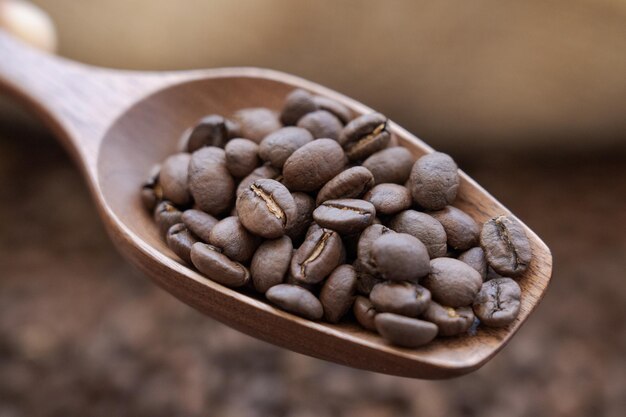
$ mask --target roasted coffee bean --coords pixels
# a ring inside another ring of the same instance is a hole
[[[432,300],[422,317],[422,318],[437,325],[438,329],[438,335],[443,336],[455,336],[467,332],[473,324],[475,317],[471,307],[461,307],[455,308],[443,306]]]
[[[197,242],[192,246],[191,255],[191,261],[196,268],[212,280],[228,287],[239,287],[243,286],[249,281],[250,277],[248,269],[243,265],[230,259],[225,255],[219,252],[218,248],[208,244]]]
[[[341,131],[343,126],[340,120],[330,112],[323,110],[318,110],[304,115],[297,123],[298,127],[308,130],[316,139],[321,138],[327,138],[337,140]]]
[[[383,282],[383,280],[365,271],[361,265],[358,259],[352,264],[357,274],[357,292],[362,295],[369,295],[374,286],[379,283]]]
[[[417,282],[418,279],[428,274],[430,270],[429,258],[427,249],[423,243],[416,238],[408,234],[400,233],[382,235],[372,243],[371,250],[372,263],[378,275],[385,279],[397,281],[410,281]]]
[[[374,286],[369,296],[370,300],[378,312],[388,312],[402,315],[410,317],[416,317],[425,311],[431,301],[431,295],[429,291],[422,286],[404,281],[392,282],[394,281],[386,281]]]
[[[298,282],[307,283],[316,283],[320,282],[325,278],[340,264],[343,250],[343,245],[340,237],[337,232],[323,228],[318,228],[308,234],[303,243],[296,251],[291,261],[290,270],[291,274]]]
[[[155,208],[153,216],[158,227],[161,236],[164,237],[171,226],[181,222],[182,212],[175,207],[171,202],[167,201],[162,201]]]
[[[275,180],[267,179],[261,179],[256,181],[247,189],[240,194],[236,201],[237,213],[244,227],[256,235],[271,239],[281,237],[296,218],[296,207],[295,202],[292,196],[285,186]]]
[[[363,167],[367,168],[373,175],[376,184],[389,183],[403,184],[408,180],[412,168],[415,162],[415,158],[406,147],[395,146],[384,149],[373,154],[366,159],[363,163]]]
[[[160,164],[156,164],[151,169],[147,178],[142,185],[141,192],[141,200],[143,205],[149,212],[153,212],[156,206],[163,198],[163,194],[161,186],[159,184],[159,177],[161,166]]]
[[[322,318],[323,314],[323,307],[319,300],[310,292],[301,286],[286,284],[280,284],[270,288],[265,294],[268,300],[284,310],[289,312],[311,320],[318,320]]]
[[[197,122],[195,126],[185,131],[181,139],[181,143],[185,145],[183,149],[188,152],[192,153],[201,148],[207,146],[224,147],[227,141],[237,133],[239,128],[236,124],[221,116],[213,114],[202,118]]]
[[[389,183],[385,183],[381,184],[378,184],[364,195],[363,199],[373,204],[376,209],[376,213],[380,215],[392,215],[407,209],[411,206],[412,202],[410,191],[405,187],[401,185]]]
[[[352,266],[344,264],[336,268],[331,274],[325,282],[320,293],[320,301],[323,307],[324,313],[324,318],[331,323],[337,323],[350,309],[354,301],[357,282],[356,272]]]
[[[309,131],[305,129],[297,127],[284,127],[270,134],[263,139],[259,146],[259,155],[264,161],[268,162],[276,168],[281,169],[288,158],[294,151],[312,141],[313,137]]]
[[[289,94],[286,98],[280,117],[282,123],[287,126],[296,124],[300,118],[301,118],[306,114],[318,110],[318,106],[313,97],[309,92],[301,89],[296,89]]]
[[[318,190],[327,182],[341,172],[346,163],[346,159],[343,150],[336,141],[329,139],[317,139],[297,149],[287,160],[284,165],[283,170],[284,183],[291,191],[300,191],[309,192]]]
[[[347,198],[359,198],[362,196],[374,186],[374,179],[371,172],[367,169],[361,166],[357,166],[347,169],[341,172],[325,184],[318,193],[316,203],[319,205],[327,200],[333,200]]]
[[[225,147],[225,152],[226,166],[233,177],[240,178],[244,177],[248,175],[260,165],[260,159],[258,154],[259,150],[259,145],[254,142],[247,139],[237,138],[228,142]]]
[[[463,251],[471,248],[477,244],[480,232],[480,226],[472,217],[458,208],[451,206],[446,206],[444,209],[429,213],[433,217],[441,223],[446,233],[447,239],[447,244],[453,249]]]
[[[251,233],[243,226],[238,217],[231,216],[225,218],[217,223],[212,229],[210,235],[209,243],[219,249],[225,255],[234,261],[245,264],[249,262],[261,242],[259,238]]]
[[[228,210],[233,202],[235,187],[235,183],[233,178],[226,167],[225,153],[223,149],[211,146],[201,148],[192,154],[189,166],[189,188],[192,196],[197,205],[204,211],[212,215],[218,215]]]
[[[313,99],[314,102],[320,110],[324,110],[329,112],[339,119],[343,124],[348,123],[352,118],[352,113],[347,107],[340,103],[332,99],[326,97],[320,96],[314,96]]]
[[[190,209],[183,212],[181,217],[182,221],[189,230],[201,240],[208,244],[210,237],[210,233],[212,229],[219,221],[218,219],[200,210]]]
[[[169,248],[178,256],[187,263],[191,263],[190,253],[193,245],[198,241],[196,238],[183,223],[179,223],[170,227],[166,235],[166,242]]]
[[[484,283],[474,301],[473,310],[477,317],[486,325],[490,327],[502,327],[512,322],[518,316],[520,308],[521,290],[518,284],[514,280],[505,277],[493,279]]]
[[[277,180],[280,176],[280,171],[268,164],[266,164],[259,167],[252,171],[249,175],[242,179],[237,187],[236,194],[237,197],[244,191],[250,187],[256,180],[263,179],[273,179]]]
[[[188,184],[188,179],[189,165],[191,157],[189,153],[179,153],[169,157],[163,162],[159,177],[159,183],[162,189],[163,198],[170,201],[174,204],[179,205],[185,205],[189,203],[191,199]]]
[[[347,124],[340,134],[339,142],[344,149],[347,156],[351,161],[362,160],[383,149],[387,146],[390,140],[390,133],[388,129],[388,121],[386,117],[379,113],[373,113],[358,117]]]
[[[437,335],[438,329],[435,324],[421,320],[391,313],[378,313],[375,318],[375,325],[377,330],[382,337],[395,345],[410,348],[418,347],[426,344],[433,340]]]
[[[311,224],[313,220],[312,214],[315,208],[315,202],[313,198],[307,194],[300,192],[296,192],[292,194],[296,205],[296,218],[288,227],[285,233],[294,241],[300,240],[304,235],[304,234]]]
[[[458,258],[461,261],[467,264],[479,272],[479,273],[483,279],[483,281],[486,280],[487,272],[487,263],[486,259],[485,254],[482,248],[478,247],[474,247],[460,254]]]
[[[532,254],[530,243],[522,225],[517,220],[510,216],[499,216],[488,220],[484,225],[480,237],[480,243],[485,252],[486,257],[489,264],[494,270],[500,274],[515,277],[520,275],[526,271],[531,260]]]
[[[437,152],[425,155],[418,159],[412,168],[410,176],[413,199],[418,205],[428,210],[439,210],[450,204],[455,200],[460,183],[457,165],[449,155]]]
[[[459,307],[471,305],[482,284],[482,278],[478,272],[467,264],[456,259],[448,258],[437,258],[430,261],[431,272],[420,282],[423,286],[430,290],[433,300],[450,307]]]
[[[358,243],[357,254],[359,262],[363,271],[378,277],[377,269],[373,263],[371,251],[374,241],[383,235],[389,233],[395,233],[391,229],[379,224],[374,224],[365,229],[360,236]]]
[[[265,293],[269,288],[282,283],[289,268],[293,250],[292,242],[290,238],[285,235],[280,238],[263,242],[256,251],[252,259],[250,268],[252,280],[255,289],[261,293]]]
[[[372,331],[376,331],[375,321],[375,317],[377,313],[373,305],[369,299],[365,297],[361,296],[357,296],[354,302],[353,309],[353,313],[358,323],[364,328]]]
[[[233,119],[240,125],[240,136],[244,138],[249,139],[257,143],[260,143],[264,137],[282,127],[276,112],[266,108],[246,108],[238,111],[233,115]]]
[[[397,232],[410,234],[420,240],[427,248],[430,258],[433,258],[445,256],[447,249],[447,237],[444,229],[440,222],[427,214],[413,210],[406,210],[393,217],[389,223],[389,227]]]
[[[322,227],[331,229],[345,235],[353,234],[361,231],[371,225],[376,215],[376,210],[372,204],[366,201],[357,199],[340,199],[336,200],[327,200],[315,209],[313,213],[313,220]]]

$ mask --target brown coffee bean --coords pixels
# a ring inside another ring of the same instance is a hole
[[[320,293],[320,301],[323,307],[324,313],[324,318],[331,323],[337,323],[350,309],[354,301],[357,281],[356,272],[352,266],[344,264],[339,266],[333,271],[325,282]]]
[[[466,213],[455,207],[451,206],[447,206],[442,210],[428,213],[441,223],[446,233],[447,239],[447,243],[452,249],[461,251],[469,249],[477,244],[480,232],[480,226],[475,220]]]
[[[376,209],[376,213],[380,215],[392,215],[407,209],[411,206],[412,202],[410,191],[402,185],[387,183],[378,184],[364,195],[363,199],[372,203]]]
[[[480,243],[485,252],[486,257],[489,264],[494,270],[500,274],[515,277],[520,275],[527,270],[532,258],[532,252],[529,240],[522,225],[517,220],[510,216],[499,216],[488,220],[484,225],[480,237]]]
[[[388,312],[402,315],[410,317],[416,317],[425,311],[431,301],[431,295],[429,291],[422,286],[404,281],[393,282],[391,281],[386,281],[374,286],[369,296],[370,300],[378,312]]]
[[[233,202],[235,187],[235,183],[226,166],[225,151],[220,148],[210,146],[199,149],[192,154],[189,166],[189,188],[192,196],[197,205],[204,211],[212,215],[218,215],[228,210]]]
[[[443,336],[455,336],[467,332],[473,324],[475,317],[471,307],[463,307],[455,308],[443,306],[432,300],[422,317],[422,318],[437,325],[438,329],[438,335]]]
[[[439,210],[450,204],[455,200],[460,183],[457,165],[449,155],[438,152],[434,152],[420,157],[415,163],[411,171],[410,177],[412,189],[412,195],[415,202],[422,207],[428,210]]]
[[[372,331],[376,331],[375,321],[375,317],[377,313],[373,305],[369,299],[365,297],[361,296],[357,296],[354,303],[353,308],[353,313],[358,323],[364,328]]]
[[[191,253],[191,260],[194,266],[202,273],[212,280],[223,285],[230,287],[239,287],[243,286],[249,281],[250,277],[248,269],[240,263],[234,261],[230,259],[225,255],[219,252],[219,249],[211,245],[198,242],[192,246]]]
[[[308,130],[316,139],[325,138],[337,140],[341,131],[343,126],[340,120],[330,112],[323,110],[318,110],[304,115],[297,123],[298,127]]]
[[[459,307],[471,305],[482,284],[482,278],[478,272],[467,264],[456,259],[448,258],[437,258],[430,261],[431,271],[421,282],[423,286],[430,290],[433,300],[450,307]]]
[[[256,251],[252,259],[250,268],[252,280],[255,289],[261,293],[265,293],[269,288],[282,283],[289,268],[293,250],[292,242],[290,238],[285,235],[280,238],[263,242]]]
[[[438,329],[435,324],[421,320],[391,313],[378,313],[375,318],[375,325],[377,330],[382,337],[395,345],[410,348],[418,347],[426,344],[433,340],[437,335]]]
[[[273,239],[282,236],[291,224],[296,218],[296,207],[295,202],[292,196],[285,186],[275,180],[267,179],[261,179],[256,181],[247,189],[241,193],[237,199],[236,205],[238,215],[244,227],[253,233],[264,238]]]
[[[273,179],[277,180],[280,176],[280,171],[268,164],[266,164],[259,167],[252,171],[249,175],[242,179],[237,187],[236,194],[237,197],[244,191],[250,187],[256,180],[261,179]]]
[[[159,229],[160,234],[163,238],[165,236],[170,227],[181,222],[182,212],[175,207],[171,202],[167,201],[161,201],[155,208],[153,217]]]
[[[280,117],[282,123],[287,126],[296,124],[298,120],[308,113],[318,110],[318,106],[315,101],[313,96],[307,91],[300,89],[296,89],[287,96]]]
[[[166,242],[169,248],[178,256],[187,263],[191,264],[190,252],[192,247],[198,240],[183,223],[179,223],[170,227],[166,235]]]
[[[322,318],[323,314],[323,307],[319,300],[310,292],[304,288],[296,285],[284,284],[280,284],[270,288],[265,294],[268,300],[282,309],[289,312],[311,320],[318,320]]]
[[[393,217],[389,223],[389,227],[397,232],[410,234],[420,240],[427,248],[430,258],[433,258],[445,256],[447,249],[447,237],[444,229],[440,222],[427,214],[413,210],[406,210]]]
[[[237,138],[229,141],[225,147],[225,152],[226,166],[233,177],[240,178],[244,177],[248,175],[260,165],[260,159],[258,155],[259,147],[256,143],[247,139]]]
[[[374,241],[371,247],[371,252],[372,262],[377,273],[381,277],[385,279],[397,281],[410,281],[417,282],[418,279],[428,274],[430,270],[429,258],[427,249],[423,243],[416,238],[408,234],[400,233],[394,233],[392,234],[384,234]]]
[[[188,153],[179,153],[169,157],[163,162],[159,177],[159,181],[162,191],[163,198],[170,201],[174,204],[182,206],[188,204],[191,199],[188,186],[188,177],[189,165],[191,157]]]
[[[186,151],[192,153],[203,147],[207,146],[224,147],[226,143],[238,131],[238,126],[231,121],[219,115],[213,114],[202,118],[197,122],[195,126],[185,131],[181,138],[181,143]]]
[[[356,199],[340,199],[338,200],[327,200],[315,209],[313,213],[313,218],[317,224],[323,227],[331,229],[346,235],[353,234],[361,231],[371,224],[376,215],[376,211],[373,205],[367,201]]]
[[[313,220],[312,214],[315,208],[315,202],[313,198],[307,194],[300,192],[292,193],[296,206],[296,218],[288,227],[285,232],[293,241],[299,241],[304,235],[304,234],[311,224]]]
[[[363,167],[367,168],[373,175],[376,184],[389,183],[403,184],[408,180],[412,168],[415,162],[415,158],[407,148],[398,146],[394,146],[378,151],[367,158],[363,163]]]
[[[474,312],[481,322],[490,327],[501,327],[513,322],[518,315],[520,308],[521,290],[517,282],[509,278],[498,278],[485,282],[474,300],[473,308]]]
[[[358,117],[349,122],[342,131],[339,138],[339,142],[344,149],[347,156],[351,161],[362,160],[383,149],[388,145],[390,138],[390,133],[388,129],[388,121],[386,117],[379,113],[373,113]]]
[[[319,139],[311,142],[296,150],[286,161],[283,168],[284,183],[291,191],[300,191],[309,192],[318,190],[327,182],[341,172],[346,163],[346,159],[342,149],[335,140],[328,139]]]
[[[293,276],[298,282],[307,283],[316,283],[320,282],[325,278],[340,264],[343,250],[343,245],[340,237],[337,232],[323,228],[318,228],[308,234],[303,243],[296,251],[291,261],[290,271]]]
[[[157,164],[152,167],[146,180],[142,183],[141,194],[141,199],[142,203],[147,210],[152,213],[157,205],[163,198],[163,194],[161,186],[159,184],[159,177],[161,165]]]
[[[483,280],[486,280],[487,272],[487,263],[486,259],[485,254],[482,248],[478,247],[474,247],[460,254],[458,258],[461,261],[467,264],[479,272]]]
[[[284,127],[270,134],[263,139],[259,146],[259,155],[264,161],[268,162],[276,168],[281,169],[288,158],[294,151],[312,141],[313,137],[309,131],[305,129],[297,127]]]
[[[339,119],[343,124],[348,123],[352,118],[352,114],[350,110],[345,106],[337,101],[326,97],[320,96],[314,96],[313,99],[314,102],[320,110],[324,110],[329,112]]]
[[[365,229],[361,234],[358,243],[357,254],[359,262],[363,271],[378,277],[378,272],[373,262],[371,251],[374,241],[383,235],[389,233],[395,233],[391,229],[379,224],[374,224]]]
[[[333,200],[347,198],[359,198],[374,186],[374,179],[371,172],[367,169],[361,166],[356,166],[340,172],[323,186],[318,193],[316,203],[319,205],[327,200]]]
[[[240,136],[244,138],[252,140],[253,142],[260,143],[264,137],[282,127],[276,112],[266,108],[246,108],[238,111],[233,115],[233,119],[240,125]]]
[[[225,218],[217,223],[212,229],[210,235],[209,243],[219,249],[225,255],[234,261],[245,264],[250,261],[255,251],[261,242],[259,238],[246,230],[238,217],[231,216]]]
[[[368,296],[375,285],[379,283],[383,282],[383,280],[365,271],[361,265],[359,260],[357,259],[353,262],[353,266],[357,274],[357,291],[359,294]]]

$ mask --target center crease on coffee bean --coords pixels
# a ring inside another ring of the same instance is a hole
[[[368,212],[364,210],[353,207],[337,204],[332,204],[324,203],[324,206],[328,207],[342,210],[346,210],[355,212],[359,214],[368,214]]]
[[[266,193],[262,189],[257,187],[254,183],[250,187],[253,192],[258,196],[263,199],[269,211],[273,214],[285,224],[286,224],[286,219],[283,211],[273,198],[272,196]]]
[[[331,234],[330,232],[324,231],[324,232],[320,239],[316,244],[311,253],[301,264],[301,273],[304,278],[305,275],[305,269],[308,264],[312,262],[319,257],[323,250],[327,241]]]
[[[517,270],[520,265],[519,261],[519,257],[517,249],[510,239],[506,226],[503,224],[502,219],[506,219],[506,216],[501,216],[495,219],[495,223],[497,227],[499,235],[501,236],[507,245],[511,250],[514,256],[515,270]]]
[[[385,121],[385,122],[379,125],[369,134],[360,138],[354,143],[350,146],[350,150],[358,146],[364,146],[373,141],[376,137],[378,135],[385,130],[387,125],[387,121]]]

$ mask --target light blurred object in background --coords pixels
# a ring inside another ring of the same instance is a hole
[[[57,45],[56,31],[53,23],[48,15],[32,3],[20,0],[0,0],[0,27],[15,36],[35,47],[48,52],[52,52],[56,51]]]

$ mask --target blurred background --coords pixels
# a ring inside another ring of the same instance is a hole
[[[8,12],[17,0],[0,0],[0,24],[46,49],[57,49],[61,55],[95,65],[136,69],[180,69],[244,65],[276,68],[324,84],[379,110],[438,149],[450,153],[465,170],[539,234],[552,249],[556,266],[547,296],[509,346],[476,373],[448,381],[418,381],[358,371],[295,354],[249,338],[198,313],[167,295],[121,259],[107,238],[79,174],[50,133],[22,107],[0,94],[0,319],[0,417],[43,416],[359,416],[626,416],[626,229],[626,2],[618,0],[486,1],[340,1],[295,2],[284,0],[242,1],[88,0],[34,0],[56,23],[56,35],[44,15]]]

